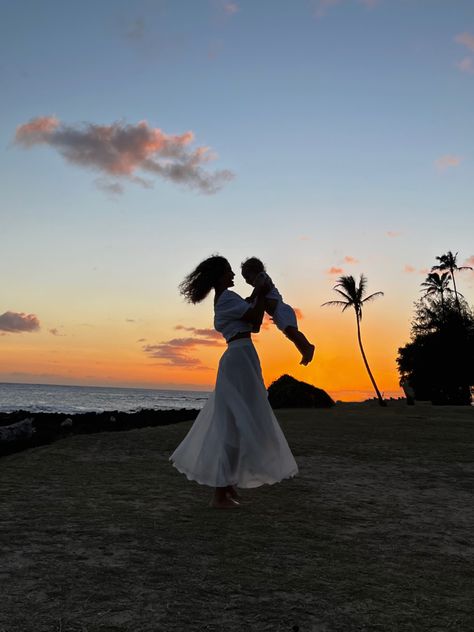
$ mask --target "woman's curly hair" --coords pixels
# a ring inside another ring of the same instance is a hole
[[[180,293],[185,297],[185,300],[194,304],[200,302],[206,297],[222,275],[230,268],[230,263],[223,257],[218,255],[214,255],[201,262],[183,281],[179,286]]]

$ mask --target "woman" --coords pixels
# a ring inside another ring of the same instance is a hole
[[[215,389],[185,438],[170,458],[174,466],[191,480],[216,488],[210,506],[223,509],[239,507],[239,497],[234,487],[249,488],[277,482],[297,474],[298,468],[279,425],[268,402],[258,357],[251,339],[251,331],[259,331],[264,311],[264,298],[272,283],[267,281],[259,286],[257,300],[253,308],[236,293],[229,290],[233,285],[234,274],[227,259],[214,255],[202,262],[180,285],[180,291],[190,303],[201,302],[214,289],[214,326],[226,339],[228,346],[219,363]]]

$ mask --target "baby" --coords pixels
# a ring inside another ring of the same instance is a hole
[[[301,354],[302,358],[300,364],[305,365],[309,364],[313,358],[315,346],[310,343],[302,332],[298,330],[297,320],[295,312],[291,306],[284,303],[281,294],[273,285],[265,297],[265,310],[270,315],[277,326],[295,345]],[[265,271],[265,267],[261,261],[255,257],[251,257],[241,264],[242,275],[247,283],[254,287],[262,281],[262,277],[269,278]],[[251,303],[256,296],[255,288],[251,296],[246,299]]]

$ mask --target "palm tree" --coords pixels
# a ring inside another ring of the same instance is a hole
[[[457,258],[458,252],[454,255],[450,250],[447,253],[435,258],[441,263],[432,267],[432,271],[436,270],[445,271],[449,271],[449,273],[453,282],[455,297],[456,304],[459,312],[461,313],[461,309],[458,297],[459,295],[457,291],[454,273],[455,269],[457,271],[467,270],[466,269],[472,270],[472,267],[468,266],[457,267]]]
[[[383,296],[383,292],[378,292],[365,296],[367,280],[365,276],[361,274],[358,288],[356,282],[353,276],[342,276],[337,280],[337,284],[333,288],[344,300],[331,301],[323,303],[323,305],[342,307],[342,312],[353,306],[356,316],[358,342],[363,360],[371,381],[376,392],[379,403],[382,407],[387,405],[382,396],[377,386],[371,371],[364,351],[361,337],[360,324],[362,317],[362,308],[364,304],[373,300],[379,296]]]
[[[436,295],[440,294],[441,306],[443,317],[445,312],[444,295],[446,293],[451,293],[454,291],[449,287],[450,277],[449,272],[444,272],[440,275],[434,272],[428,274],[426,280],[421,285],[423,289],[420,291],[424,291],[424,296]]]

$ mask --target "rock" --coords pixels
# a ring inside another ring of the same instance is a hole
[[[273,409],[274,408],[328,408],[336,404],[329,395],[323,390],[305,382],[297,380],[290,376],[285,374],[272,383],[268,390],[269,401]]]
[[[32,423],[34,419],[30,418],[27,418],[10,425],[0,427],[0,442],[23,441],[30,439],[35,431]]]
[[[61,422],[60,427],[63,428],[68,428],[72,427],[73,423],[72,419],[69,416],[68,418]]]

